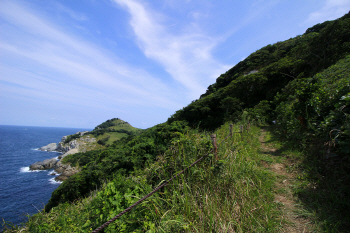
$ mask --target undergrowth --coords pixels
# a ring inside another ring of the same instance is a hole
[[[275,145],[278,150],[272,158],[273,161],[278,161],[287,165],[288,173],[294,173],[295,178],[292,182],[292,186],[293,194],[296,198],[298,209],[297,215],[309,219],[317,230],[315,232],[350,232],[350,204],[349,200],[350,196],[350,159],[346,156],[339,155],[330,157],[327,152],[322,148],[309,145],[309,147],[302,150],[295,148],[292,141],[283,141],[277,133],[274,126],[270,126],[267,133],[269,143]]]

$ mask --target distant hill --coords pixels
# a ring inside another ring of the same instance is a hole
[[[63,148],[63,150],[57,150],[64,153],[66,153],[69,149],[69,154],[73,154],[79,152],[83,152],[102,149],[111,145],[121,139],[130,136],[134,136],[142,132],[144,130],[133,127],[129,123],[118,118],[114,118],[104,122],[97,126],[92,131],[80,132],[70,135],[64,137],[59,145],[60,148]]]
[[[118,118],[115,118],[108,120],[99,125],[95,127],[93,131],[89,132],[89,134],[92,134],[97,139],[97,143],[103,146],[111,145],[114,142],[119,140],[124,137],[130,136],[131,135],[135,135],[143,131],[142,129],[139,129],[132,126],[129,123]]]

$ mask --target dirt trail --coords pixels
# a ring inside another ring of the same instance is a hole
[[[285,165],[289,163],[286,159],[286,164],[280,163],[276,163],[269,165],[265,165],[268,167],[277,175],[277,179],[275,201],[276,203],[280,203],[282,207],[283,214],[281,222],[283,227],[281,232],[291,233],[308,232],[312,232],[312,228],[309,220],[303,217],[298,216],[297,212],[298,208],[294,197],[292,191],[292,184],[295,179],[295,174],[291,173],[288,173]],[[259,138],[261,145],[262,150],[266,153],[270,153],[275,156],[279,156],[278,152],[274,146],[265,141],[266,130],[262,130],[261,136]],[[283,224],[282,219],[287,220],[287,223]]]

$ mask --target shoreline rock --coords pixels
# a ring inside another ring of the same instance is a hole
[[[30,170],[44,170],[53,168],[56,164],[57,163],[57,159],[55,158],[50,158],[52,159],[43,160],[45,161],[40,161],[30,165]]]
[[[58,156],[59,161],[55,158],[48,159],[34,163],[30,165],[30,170],[45,170],[54,168],[54,174],[61,174],[54,179],[57,181],[63,181],[67,179],[71,176],[77,173],[81,170],[77,167],[73,167],[68,164],[63,164],[61,161],[64,157],[70,154],[73,154],[86,150],[84,147],[80,149],[80,147],[92,142],[96,142],[96,138],[91,137],[89,135],[85,138],[80,138],[72,140],[68,143],[64,143],[69,136],[64,136],[61,138],[61,142],[57,143],[51,143],[38,149],[41,151],[47,151],[49,152],[54,151],[62,153],[62,154]],[[90,131],[86,131],[84,132],[77,132],[76,134],[82,136]]]
[[[57,147],[57,143],[51,143],[49,144],[38,149],[38,150],[42,151],[46,151],[50,152],[52,151],[56,151]]]
[[[55,171],[62,171],[63,169],[63,171],[60,175],[55,178],[56,181],[62,181],[66,180],[71,176],[79,172],[82,169],[80,169],[76,167],[72,167],[69,165],[61,164],[63,165],[62,167],[58,167],[57,170],[55,168]]]

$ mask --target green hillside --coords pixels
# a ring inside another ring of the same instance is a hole
[[[308,29],[305,34],[272,45],[268,45],[253,53],[228,71],[217,78],[216,83],[209,86],[205,94],[202,95],[200,99],[194,101],[189,105],[177,112],[169,118],[169,122],[180,120],[186,120],[193,126],[200,124],[201,128],[213,129],[219,126],[227,119],[234,118],[241,114],[243,109],[256,108],[264,110],[262,107],[274,109],[279,102],[274,101],[277,93],[282,93],[284,88],[291,81],[312,78],[319,73],[343,59],[350,54],[350,33],[349,28],[350,18],[350,14],[347,14],[338,20],[325,22]],[[269,111],[267,120],[273,120],[274,115],[272,111]]]
[[[200,163],[130,212],[113,223],[101,232],[346,232],[350,230],[350,138],[350,12],[337,20],[325,22],[311,27],[302,35],[263,48],[253,53],[217,79],[200,98],[172,115],[166,122],[141,131],[118,119],[111,119],[96,127],[91,133],[98,138],[101,149],[67,156],[62,161],[80,167],[82,171],[62,183],[53,193],[44,211],[32,216],[22,228],[13,227],[14,232],[90,232],[107,221],[213,148],[209,135],[215,133],[219,141],[226,139],[218,148],[218,161],[212,152]],[[233,124],[234,136],[228,137],[229,124]]]
[[[114,142],[121,139],[121,138],[126,137],[131,135],[135,135],[143,131],[141,130],[143,129],[139,129],[132,126],[129,123],[118,118],[114,118],[109,120],[108,120],[97,126],[89,133],[91,134],[97,138],[97,143],[104,146],[108,146],[112,144]]]
[[[276,119],[282,135],[286,138],[296,140],[300,147],[305,140],[314,140],[324,143],[329,141],[328,133],[334,129],[332,138],[337,137],[337,148],[339,153],[350,153],[349,142],[350,135],[348,130],[344,130],[348,127],[349,101],[349,85],[350,25],[350,13],[334,21],[328,21],[310,28],[303,35],[265,47],[251,54],[244,60],[218,78],[214,84],[209,86],[205,94],[169,118],[168,122],[183,120],[188,122],[190,126],[212,130],[223,124],[226,120],[235,119],[245,111],[249,113],[251,121],[272,123]],[[335,116],[337,121],[332,120]]]
[[[69,147],[69,143],[75,139],[75,145],[74,150],[76,151],[71,150],[70,152],[71,154],[79,152],[85,152],[93,150],[100,150],[110,146],[117,141],[125,137],[134,136],[139,134],[144,130],[133,127],[129,123],[118,118],[114,118],[104,122],[97,126],[92,131],[81,133],[80,132],[72,135],[68,135],[63,143],[62,147]]]

